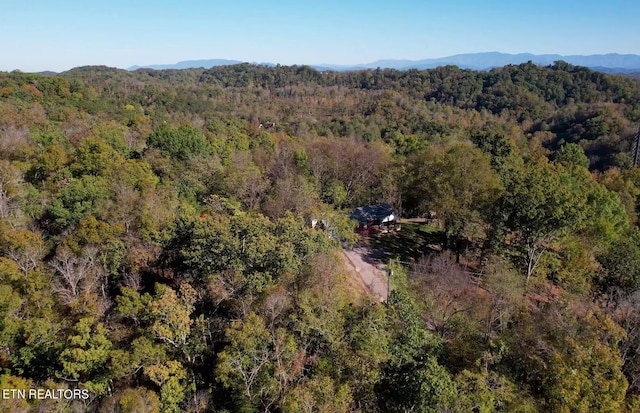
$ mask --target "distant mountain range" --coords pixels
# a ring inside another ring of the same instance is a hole
[[[140,66],[136,65],[126,69],[131,71],[143,68],[145,68],[158,70],[171,69],[205,68],[210,68],[216,66],[232,65],[242,63],[244,62],[236,60],[218,59],[209,59],[207,60],[193,60],[183,61],[173,64],[157,64]]]
[[[543,65],[552,64],[556,61],[561,60],[574,65],[584,66],[600,71],[611,73],[640,73],[640,55],[629,54],[575,55],[564,56],[555,54],[534,55],[529,53],[515,54],[510,54],[495,52],[487,52],[484,53],[460,54],[446,57],[418,60],[379,60],[371,63],[352,65],[341,65],[329,64],[309,65],[319,70],[346,71],[381,68],[389,68],[401,70],[416,69],[428,69],[448,65],[455,65],[461,68],[477,70],[488,70],[495,67],[500,67],[511,64],[520,64],[530,61],[536,64]],[[127,70],[134,70],[142,68],[147,68],[159,70],[167,69],[210,68],[216,66],[239,64],[244,62],[237,60],[215,59],[195,60],[184,61],[173,64],[158,64],[139,66],[132,66]],[[275,66],[273,63],[253,63],[257,64]]]

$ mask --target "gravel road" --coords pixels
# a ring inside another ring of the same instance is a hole
[[[387,279],[384,268],[384,265],[370,258],[372,254],[370,250],[365,247],[359,246],[349,250],[343,250],[343,254],[347,262],[359,276],[369,293],[379,298],[380,301],[385,301],[387,297]]]

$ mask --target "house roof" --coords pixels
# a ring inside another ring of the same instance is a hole
[[[377,220],[384,221],[389,221],[396,220],[393,211],[390,205],[386,204],[381,204],[377,205],[373,205],[360,207],[353,209],[350,214],[350,218],[357,220],[359,222],[365,222]]]

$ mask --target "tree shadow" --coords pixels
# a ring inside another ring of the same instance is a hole
[[[383,233],[361,239],[356,248],[359,246],[367,247],[368,252],[362,256],[364,260],[371,263],[378,262],[387,263],[392,260],[397,259],[403,262],[411,262],[426,254],[436,251],[441,251],[445,241],[444,232],[434,227],[424,223],[410,222],[402,223],[400,231],[389,233]]]

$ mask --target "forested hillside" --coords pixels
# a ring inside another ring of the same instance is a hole
[[[355,72],[319,72],[308,67],[237,65],[205,69],[127,71],[103,67],[82,67],[54,76],[0,72],[0,389],[87,389],[89,397],[70,399],[2,397],[1,412],[52,411],[159,412],[631,412],[640,410],[640,236],[638,214],[640,175],[631,155],[640,120],[640,82],[558,62],[549,68],[526,64],[479,72],[449,66],[423,71],[370,70]],[[357,241],[347,213],[356,206],[389,203],[406,218],[430,217],[440,245],[415,248],[390,257],[392,293],[384,304],[353,287],[338,250]],[[323,228],[310,228],[313,218],[327,223]]]

